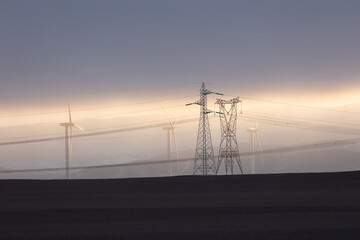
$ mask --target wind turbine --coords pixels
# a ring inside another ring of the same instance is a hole
[[[64,126],[65,128],[65,156],[66,174],[66,179],[68,179],[70,178],[69,171],[70,159],[72,151],[72,128],[74,127],[84,132],[84,130],[80,127],[76,125],[72,122],[71,114],[70,105],[68,105],[69,118],[69,122],[61,123],[60,122],[60,126]]]
[[[172,135],[174,144],[177,157],[178,163],[178,176],[179,174],[179,156],[176,141],[174,130],[175,128],[176,121],[173,121],[173,122],[169,120],[169,125],[162,128],[167,131],[167,151],[168,159],[170,164],[169,169],[170,167],[170,176],[172,176],[172,168],[171,151],[171,136],[169,135]]]
[[[251,127],[247,128],[247,133],[248,131],[251,135],[251,140],[253,155],[251,163],[251,174],[255,174],[255,146],[254,135],[256,136],[258,145],[262,155],[262,149],[260,139],[258,133],[258,123],[257,121],[255,127]],[[262,156],[263,162],[264,165],[264,160]]]

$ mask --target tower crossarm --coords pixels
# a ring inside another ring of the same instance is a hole
[[[196,102],[186,104],[186,106],[195,105],[200,105],[200,101],[196,101]]]
[[[228,100],[220,99],[216,99],[215,105],[216,104],[220,104],[218,105],[225,104],[233,104],[237,103],[242,102],[239,98],[240,97],[238,97]]]

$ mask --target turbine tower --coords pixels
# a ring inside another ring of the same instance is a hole
[[[172,135],[175,148],[178,162],[177,171],[178,169],[178,176],[179,174],[179,156],[177,148],[176,140],[174,130],[176,121],[172,122],[169,119],[169,125],[162,128],[167,131],[167,154],[170,166],[169,167],[169,175],[172,176],[172,167],[171,150],[171,135]]]
[[[69,171],[70,159],[72,151],[72,128],[74,127],[82,131],[85,131],[80,127],[75,125],[72,121],[70,107],[70,105],[68,105],[69,117],[69,122],[61,123],[60,122],[60,126],[64,126],[65,128],[65,159],[66,175],[66,179],[68,179],[70,178]]]
[[[240,157],[236,135],[237,113],[237,103],[241,102],[238,98],[234,98],[230,100],[217,99],[216,104],[219,104],[219,112],[222,114],[219,114],[220,119],[221,131],[221,138],[217,166],[217,170],[216,172],[217,174],[223,160],[225,164],[225,169],[226,175],[233,174],[234,170],[234,159],[237,163],[241,174],[243,172]],[[226,108],[226,105],[231,105],[229,109]]]
[[[251,164],[251,174],[255,174],[255,146],[254,135],[256,136],[258,145],[261,152],[262,155],[262,153],[262,149],[259,136],[258,133],[258,123],[257,121],[255,127],[250,127],[246,130],[251,134],[251,141],[253,154]],[[262,157],[263,161],[263,165],[264,163],[263,155]]]
[[[197,174],[206,176],[207,175],[216,175],[216,165],[212,143],[210,128],[209,122],[207,114],[214,112],[207,109],[207,95],[212,94],[223,95],[223,94],[210,91],[206,89],[205,83],[202,83],[200,91],[200,99],[194,103],[186,104],[187,106],[194,104],[200,105],[200,114],[198,130],[197,143],[196,147],[194,167],[193,174],[195,175]]]

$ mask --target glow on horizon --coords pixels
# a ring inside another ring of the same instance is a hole
[[[146,101],[156,100],[156,98],[151,99],[146,98],[141,105],[141,99],[136,102],[119,100],[116,99],[103,102],[91,100],[88,104],[72,105],[73,114],[73,118],[80,122],[86,119],[102,119],[121,118],[128,119],[140,117],[147,117],[146,121],[150,121],[154,119],[165,119],[169,116],[175,118],[179,118],[179,116],[188,116],[198,114],[198,109],[194,107],[185,108],[186,103],[197,100],[196,94],[195,97],[187,97],[187,98],[155,103],[146,103]],[[335,108],[356,103],[360,103],[360,90],[354,89],[349,89],[336,92],[301,93],[275,94],[251,94],[249,99],[267,100],[270,102],[253,101],[244,99],[244,108],[253,109],[275,108],[281,106],[275,102],[300,105],[305,106],[327,108]],[[66,106],[61,106],[57,105],[44,108],[38,107],[26,108],[24,109],[20,107],[11,109],[6,111],[2,111],[2,118],[0,126],[4,127],[9,126],[26,125],[40,123],[58,123],[67,120]],[[209,98],[209,108],[214,108],[210,101],[214,99]],[[232,98],[225,95],[224,98]],[[45,114],[33,115],[38,113],[43,113]],[[357,112],[357,109],[350,110]],[[239,95],[241,100],[241,93]]]

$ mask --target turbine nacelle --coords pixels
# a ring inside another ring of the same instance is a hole
[[[257,128],[249,127],[248,129],[247,127],[247,132],[254,133],[255,133],[259,130]]]
[[[60,126],[69,127],[75,127],[74,123],[68,122],[64,122],[66,123],[60,123]]]
[[[176,120],[173,121],[173,122],[169,120],[169,125],[164,127],[163,126],[163,130],[168,130],[173,131],[175,128]]]

